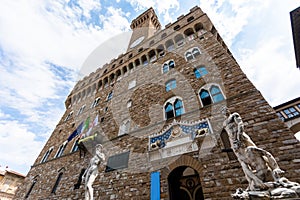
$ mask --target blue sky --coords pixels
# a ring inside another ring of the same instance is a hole
[[[289,12],[300,5],[295,1],[267,0],[263,1],[257,0],[203,0],[199,1],[193,0],[88,0],[42,0],[38,1],[30,0],[22,0],[16,1],[2,0],[0,10],[0,134],[0,163],[2,167],[8,166],[12,169],[26,174],[65,110],[64,105],[65,98],[69,94],[77,79],[83,63],[93,50],[103,42],[114,36],[130,30],[129,26],[132,19],[133,19],[151,6],[155,9],[162,25],[175,21],[178,16],[188,13],[189,9],[198,4],[208,15],[247,76],[262,93],[268,102],[274,106],[300,96],[300,71],[296,69],[295,59],[293,47]]]

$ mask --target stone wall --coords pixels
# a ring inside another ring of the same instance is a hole
[[[79,152],[70,153],[75,138],[67,146],[62,157],[52,159],[58,148],[68,137],[77,126],[90,115],[92,121],[98,114],[100,123],[93,129],[103,135],[102,141],[106,150],[107,157],[120,153],[130,151],[128,167],[106,173],[104,165],[99,168],[99,175],[94,184],[95,196],[104,199],[149,199],[150,193],[150,172],[155,171],[161,171],[161,199],[169,199],[168,175],[176,168],[182,166],[188,166],[196,170],[199,175],[205,199],[231,199],[230,194],[235,192],[236,187],[247,188],[247,183],[239,163],[235,160],[230,160],[226,152],[222,152],[224,145],[220,138],[224,118],[220,114],[220,107],[226,106],[233,111],[240,113],[245,124],[245,130],[257,145],[273,154],[281,168],[286,171],[286,177],[293,181],[299,181],[300,157],[299,144],[289,129],[282,123],[273,110],[241,70],[208,18],[201,10],[197,9],[190,13],[195,13],[195,20],[189,23],[184,18],[175,23],[186,29],[200,21],[208,31],[202,35],[191,40],[186,39],[186,43],[146,66],[141,65],[135,68],[113,84],[96,91],[86,98],[68,108],[32,167],[25,180],[24,185],[17,192],[16,199],[23,199],[35,178],[37,181],[28,199],[83,199],[84,191],[82,184],[79,189],[74,189],[74,185],[78,182],[79,175],[82,169],[87,167],[91,156],[89,152],[85,157],[80,157]],[[165,119],[163,106],[168,99],[175,96],[182,98],[185,114],[174,118],[178,121],[194,122],[203,119],[208,119],[211,126],[211,133],[205,137],[193,142],[198,144],[198,150],[186,154],[153,161],[149,160],[149,136],[160,132],[175,119]],[[218,84],[226,100],[203,107],[199,98],[199,89],[210,84]],[[184,57],[185,52],[194,47],[198,47],[202,54],[190,63]],[[202,78],[198,79],[194,76],[193,68],[200,65],[205,65],[209,73]],[[175,61],[175,68],[164,74],[162,72],[162,64],[171,59]],[[120,126],[125,120],[130,120],[130,128],[127,134],[118,136]],[[167,93],[165,89],[165,83],[171,79],[176,79],[176,88]],[[40,164],[41,160],[45,153],[51,146],[55,147],[48,161]],[[60,172],[64,173],[55,194],[50,193]],[[89,107],[97,96],[101,98],[99,105],[94,108]],[[84,103],[88,108],[79,116],[75,116],[78,110]],[[73,110],[74,112],[73,118],[65,122],[65,117]],[[136,86],[128,90],[128,84],[136,79]],[[107,101],[107,95],[112,91],[114,92],[111,100]],[[127,106],[129,101],[132,101],[131,108]],[[165,40],[174,36],[176,32],[169,36]]]

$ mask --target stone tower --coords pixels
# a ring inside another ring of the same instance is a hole
[[[300,157],[299,144],[290,130],[286,127],[260,93],[246,77],[207,15],[198,7],[193,7],[188,14],[179,16],[174,23],[169,24],[162,30],[153,9],[148,10],[131,23],[133,34],[130,41],[128,51],[79,81],[66,99],[66,110],[34,164],[16,195],[15,199],[84,199],[82,175],[87,167],[95,144],[101,143],[105,149],[107,160],[104,166],[99,167],[99,175],[93,185],[95,198],[103,199],[223,199],[230,199],[236,188],[245,188],[247,183],[240,165],[230,147],[228,137],[222,126],[224,119],[219,110],[225,106],[241,115],[245,124],[245,130],[257,145],[271,152],[290,180],[299,182]],[[136,27],[142,27],[142,31],[137,31]]]

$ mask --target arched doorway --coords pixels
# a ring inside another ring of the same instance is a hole
[[[194,169],[190,167],[186,166],[180,166],[176,168],[169,174],[168,179],[169,190],[170,200],[204,200],[203,192],[202,189],[200,179],[198,172]]]

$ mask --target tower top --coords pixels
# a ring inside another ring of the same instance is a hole
[[[131,36],[131,37],[127,51],[137,46],[143,41],[153,36],[157,31],[161,29],[161,25],[155,12],[153,8],[151,6],[150,8],[133,20],[130,26],[133,32]]]
[[[147,27],[156,28],[154,29],[159,30],[161,27],[161,25],[155,12],[153,8],[151,6],[150,8],[136,18],[132,21],[130,26],[132,30],[136,29],[137,28]]]

